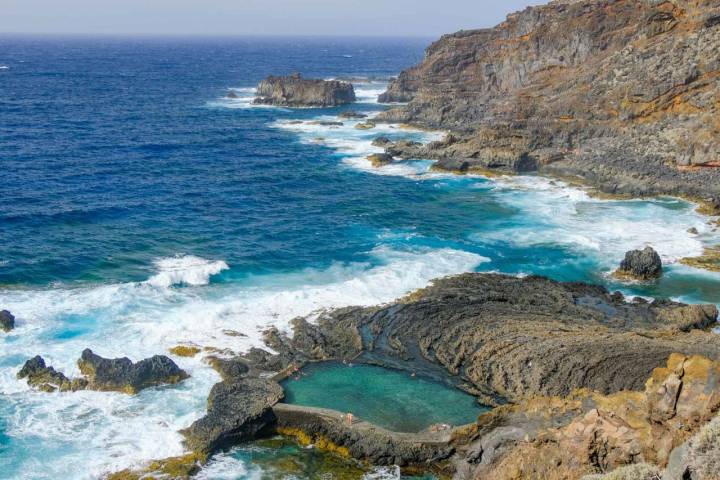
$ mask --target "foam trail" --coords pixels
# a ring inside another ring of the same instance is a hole
[[[207,285],[211,276],[216,275],[225,270],[229,270],[229,266],[223,261],[210,261],[196,256],[188,255],[161,259],[155,262],[155,266],[159,269],[159,273],[150,278],[147,282],[150,285],[158,287],[169,287],[175,285],[185,285],[194,286]]]

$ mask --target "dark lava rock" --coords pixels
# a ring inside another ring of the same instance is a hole
[[[626,253],[624,258],[617,273],[622,276],[628,276],[642,280],[646,280],[659,278],[662,274],[662,262],[660,256],[653,248],[649,246],[642,250],[633,250]]]
[[[368,156],[367,158],[371,163],[373,167],[378,168],[389,164],[393,162],[393,158],[391,155],[384,153],[375,153]]]
[[[347,111],[343,112],[338,115],[340,118],[353,119],[362,119],[367,117],[367,115],[363,114],[353,111]]]
[[[216,370],[224,381],[234,381],[238,380],[248,373],[250,369],[247,362],[244,359],[238,358],[227,359],[213,356],[209,356],[207,360],[211,367]]]
[[[211,453],[221,448],[254,438],[258,432],[275,421],[275,416],[271,407],[283,398],[283,389],[278,383],[268,379],[246,378],[231,382],[221,382],[214,385],[208,397],[207,414],[179,433],[184,434],[187,447],[194,451]]]
[[[576,388],[586,388],[604,393],[641,389],[653,369],[663,364],[672,352],[720,358],[720,339],[718,335],[703,331],[717,320],[718,311],[714,305],[687,305],[666,300],[647,302],[628,302],[602,287],[578,283],[562,283],[540,277],[519,278],[495,274],[464,274],[437,280],[430,286],[392,303],[376,307],[350,307],[327,312],[311,323],[300,318],[293,321],[294,337],[277,334],[271,347],[280,353],[302,355],[309,360],[350,359],[354,362],[367,362],[404,370],[459,384],[489,405],[513,402],[536,395],[566,395]]]
[[[175,384],[189,377],[187,373],[178,367],[169,357],[162,355],[156,355],[150,358],[134,363],[126,357],[115,359],[106,359],[95,354],[89,349],[84,349],[78,364],[80,370],[89,380],[88,388],[101,391],[117,391],[134,394],[145,388],[165,384]]]
[[[229,90],[226,96],[226,98],[233,99],[238,99],[239,97],[235,91],[233,90]]]
[[[318,79],[304,79],[300,74],[283,77],[269,76],[258,84],[256,97],[253,103],[291,107],[331,107],[351,103],[356,100],[354,89],[351,83],[338,81],[329,81]]]
[[[15,328],[15,318],[10,312],[6,310],[2,310],[0,313],[0,329],[6,332],[8,332]]]
[[[36,356],[28,360],[17,374],[17,379],[22,379],[26,378],[29,385],[34,386],[45,392],[52,392],[58,389],[61,391],[74,391],[86,388],[88,382],[83,379],[78,379],[70,380],[63,374],[55,370],[52,366],[48,367],[41,356]]]
[[[376,138],[372,141],[372,145],[378,147],[385,147],[393,143],[389,138],[381,136]]]

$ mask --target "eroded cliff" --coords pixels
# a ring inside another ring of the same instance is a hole
[[[510,15],[505,22],[492,29],[463,31],[443,37],[428,48],[422,63],[403,72],[380,98],[384,102],[410,102],[384,113],[381,118],[453,131],[448,140],[427,146],[422,153],[452,170],[497,169],[502,171],[537,170],[551,174],[581,178],[607,192],[640,195],[669,194],[690,196],[720,204],[720,0],[559,0]]]

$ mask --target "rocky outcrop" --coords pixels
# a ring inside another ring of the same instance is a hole
[[[662,262],[660,256],[653,248],[648,246],[641,250],[633,250],[627,252],[618,269],[616,275],[623,277],[627,277],[642,280],[658,279],[662,274]]]
[[[221,448],[252,439],[264,428],[274,423],[275,419],[272,408],[283,396],[282,386],[272,380],[249,377],[216,383],[209,394],[206,415],[193,423],[190,427],[181,431],[185,438],[186,447],[196,452],[211,453]]]
[[[375,169],[389,164],[393,162],[393,158],[391,155],[383,153],[375,153],[368,156],[367,159]]]
[[[51,366],[47,366],[44,359],[40,356],[36,356],[28,360],[17,374],[17,379],[27,379],[27,384],[49,393],[57,390],[64,391],[73,391],[85,389],[88,383],[85,379],[69,379],[63,374],[57,371]]]
[[[95,354],[89,349],[84,349],[78,362],[81,373],[87,377],[89,389],[103,391],[117,391],[131,394],[135,394],[141,390],[150,387],[166,384],[175,384],[189,377],[187,373],[176,365],[169,357],[162,355],[156,355],[150,358],[134,363],[126,357],[114,359],[106,359]]]
[[[581,478],[610,480],[656,478],[642,475],[659,473],[667,466],[665,478],[680,480],[684,478],[715,478],[683,476],[699,465],[691,453],[693,444],[701,456],[717,450],[711,443],[716,432],[711,421],[720,407],[720,392],[716,383],[720,378],[720,362],[697,356],[671,355],[666,366],[654,370],[643,392],[621,392],[607,396],[587,391],[577,391],[564,398],[538,397],[482,415],[478,421],[476,436],[466,447],[458,447],[467,452],[457,464],[462,478],[505,480],[520,478],[569,479]],[[506,437],[499,451],[482,449],[482,443],[498,429],[498,425],[513,425],[522,433],[521,438]],[[672,451],[671,446],[685,446]],[[709,465],[718,464],[713,459]]]
[[[134,363],[127,358],[113,359],[106,359],[93,353],[89,348],[82,352],[81,357],[78,361],[78,365],[85,378],[70,379],[60,372],[56,371],[52,366],[47,366],[42,356],[37,356],[27,361],[16,376],[20,379],[27,378],[28,384],[47,392],[57,391],[73,391],[85,389],[104,391],[117,391],[130,394],[135,394],[141,390],[153,386],[177,383],[189,377],[187,373],[181,369],[168,357],[159,355]]]
[[[256,96],[254,103],[259,104],[292,107],[331,107],[351,103],[356,100],[354,89],[351,83],[339,81],[329,81],[318,79],[304,79],[299,73],[289,76],[283,77],[269,76],[258,84]]]
[[[562,283],[539,277],[520,278],[495,274],[466,274],[434,281],[433,285],[396,302],[379,307],[338,309],[320,316],[316,325],[301,319],[293,321],[295,335],[290,338],[274,330],[267,338],[271,347],[288,358],[325,359],[354,359],[402,369],[457,384],[490,405],[517,402],[534,395],[564,396],[577,388],[586,388],[603,393],[642,389],[645,379],[674,352],[720,358],[720,337],[704,330],[715,323],[718,313],[714,305],[687,305],[663,300],[626,302],[621,293],[611,294],[601,287],[578,283]]]
[[[429,146],[426,157],[444,161],[444,169],[497,169],[505,171],[537,170],[546,174],[578,179],[607,192],[640,196],[662,194],[689,196],[717,205],[720,198],[720,55],[720,0],[558,0],[509,15],[506,21],[492,29],[472,30],[446,35],[428,47],[423,62],[401,73],[379,100],[386,102],[410,102],[380,115],[378,119],[453,131],[453,141]]]
[[[0,313],[0,330],[7,332],[12,331],[15,327],[15,318],[10,312],[6,310],[2,310]]]

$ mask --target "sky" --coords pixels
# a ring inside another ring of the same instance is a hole
[[[502,21],[508,13],[536,4],[546,2],[529,0],[0,0],[0,33],[139,34],[170,35],[321,35],[434,37],[459,30],[492,26]]]

